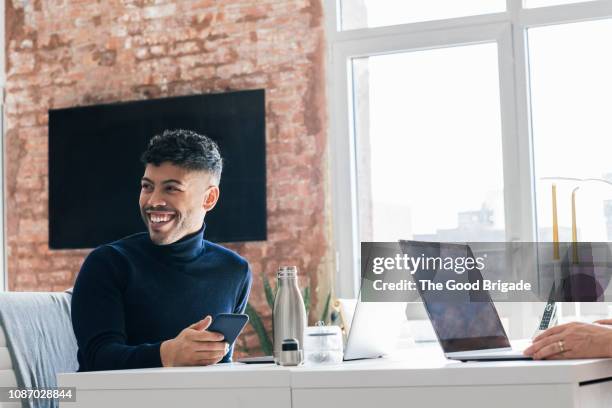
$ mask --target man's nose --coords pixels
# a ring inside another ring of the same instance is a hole
[[[153,207],[166,206],[166,203],[164,198],[163,195],[159,189],[154,189],[154,190],[151,194],[148,201],[148,206]]]

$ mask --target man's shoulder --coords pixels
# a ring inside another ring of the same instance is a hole
[[[206,247],[206,251],[208,254],[219,258],[221,262],[229,266],[233,266],[245,272],[247,272],[249,269],[248,261],[243,257],[237,253],[230,249],[223,246],[206,240],[205,243]]]
[[[122,238],[104,245],[102,245],[113,249],[121,253],[132,250],[141,248],[148,243],[149,237],[148,232],[140,232]]]
[[[99,259],[103,259],[109,261],[113,259],[122,258],[136,250],[143,247],[146,242],[147,237],[147,233],[137,233],[120,239],[115,241],[100,245],[91,251],[87,257],[88,261],[94,261]]]

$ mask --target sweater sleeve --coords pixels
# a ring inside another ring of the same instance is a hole
[[[238,291],[238,296],[234,307],[233,312],[234,313],[240,314],[245,312],[252,283],[252,275],[249,264],[245,260],[245,274]],[[221,361],[221,363],[231,362],[232,361],[234,345],[231,345],[228,352]]]
[[[244,313],[248,300],[252,283],[252,274],[249,266],[246,262],[246,272],[239,291],[239,295],[237,298],[234,310],[234,313]]]
[[[118,252],[110,246],[102,246],[93,251],[85,260],[77,277],[72,298],[72,322],[79,349],[80,371],[110,370],[155,367],[161,367],[160,343],[133,345],[126,345],[124,306],[122,293],[126,283],[127,265]]]

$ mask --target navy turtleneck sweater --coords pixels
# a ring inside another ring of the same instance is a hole
[[[232,251],[205,240],[203,227],[200,231],[169,245],[156,245],[151,241],[148,233],[139,233],[97,248],[85,259],[76,281],[72,298],[72,322],[78,345],[79,371],[126,369],[161,366],[160,344],[164,341],[175,337],[184,329],[208,315],[215,316],[220,313],[243,313],[246,307],[252,279],[247,261]],[[223,362],[231,361],[232,347],[223,360]]]

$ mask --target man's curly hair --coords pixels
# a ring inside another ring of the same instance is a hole
[[[189,130],[178,129],[174,130],[166,130],[160,135],[155,135],[150,141],[146,149],[141,157],[141,161],[144,165],[151,164],[158,166],[165,162],[169,162],[177,166],[190,170],[199,170],[209,172],[218,183],[222,174],[223,161],[218,146],[213,140],[208,137]]]

